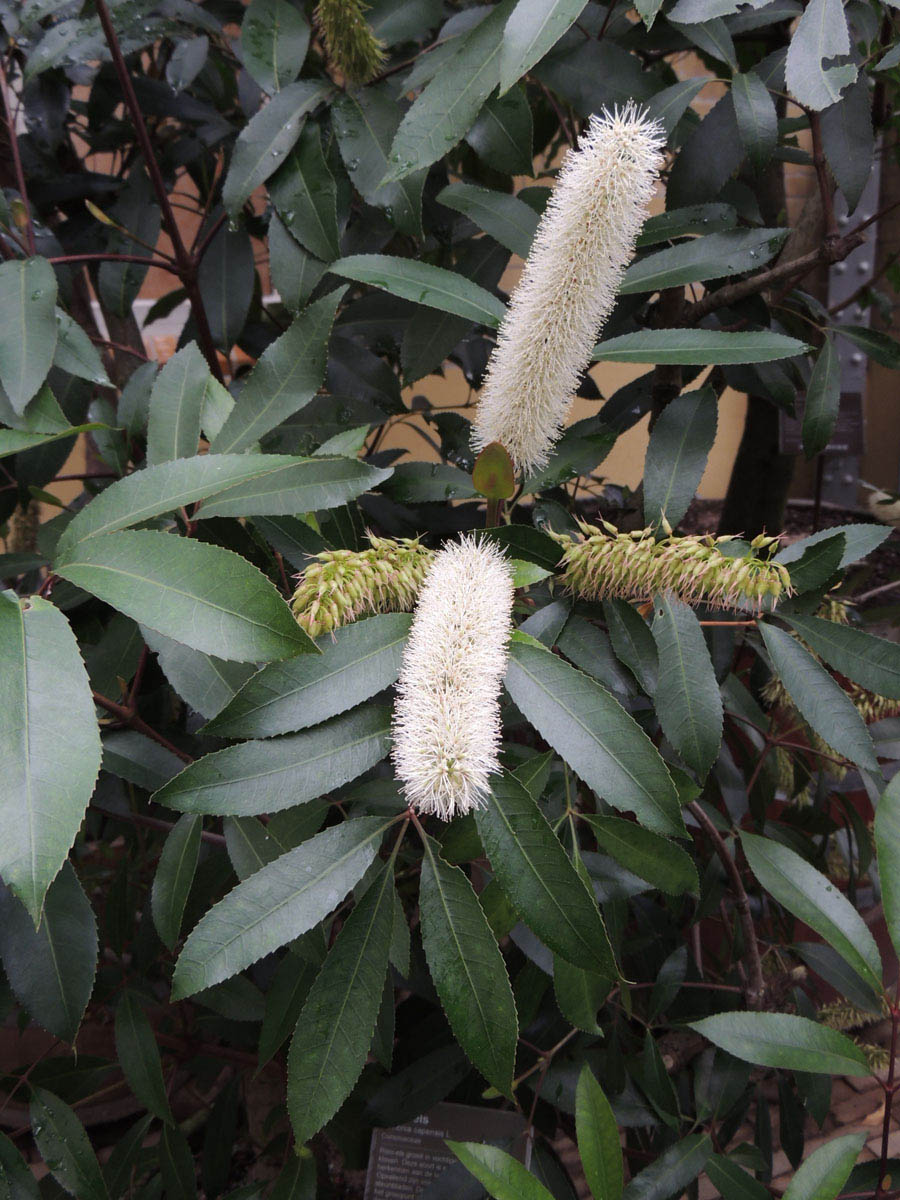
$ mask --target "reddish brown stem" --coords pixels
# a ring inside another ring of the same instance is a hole
[[[132,709],[116,702],[94,691],[92,694],[94,703],[101,707],[124,723],[158,743],[186,763],[190,763],[194,761],[190,755],[180,749],[151,727]]]
[[[822,141],[820,113],[811,111],[808,114],[812,143],[813,157],[825,222],[825,240],[837,238],[838,232],[833,200],[833,191]]]
[[[197,281],[197,263],[185,245],[166,188],[143,115],[117,37],[106,0],[96,0],[96,10],[107,42],[126,106],[132,119],[138,143],[155,193],[160,206],[163,222],[172,244],[178,275],[186,291],[196,326],[199,341],[211,372],[219,382],[224,382],[209,324]]]
[[[10,104],[8,82],[4,64],[0,59],[0,90],[7,128],[17,185],[25,212],[25,232],[28,249],[31,256],[36,255],[36,243],[33,223],[15,126]]]
[[[744,935],[749,963],[749,979],[745,994],[749,1009],[759,1009],[763,1000],[764,982],[760,953],[749,905],[749,900],[738,868],[723,839],[712,821],[698,802],[693,801],[687,807],[711,842],[729,878],[735,899],[735,905]]]
[[[174,823],[144,814],[130,812],[123,812],[108,808],[92,800],[90,807],[112,818],[130,822],[135,825],[167,832],[174,828]],[[222,847],[226,845],[226,840],[223,835],[203,830],[200,835],[202,840],[210,844]]]
[[[884,1186],[888,1173],[889,1147],[893,1101],[895,1092],[895,1073],[898,1044],[898,1026],[900,1026],[900,1007],[895,996],[895,1002],[891,1008],[891,1016],[892,1024],[888,1073],[884,1086],[885,1098],[878,1182],[876,1190],[876,1197],[882,1197],[887,1193]],[[900,995],[900,983],[898,983],[898,995]]]
[[[122,253],[109,253],[99,252],[57,256],[51,257],[48,261],[55,265],[73,265],[107,261],[131,263],[137,263],[150,267],[157,267],[179,276],[179,268],[166,260]]]

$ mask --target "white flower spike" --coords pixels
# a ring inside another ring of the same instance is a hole
[[[579,378],[590,362],[593,346],[610,313],[644,221],[662,163],[663,129],[630,103],[623,108],[593,116],[575,151],[568,153],[539,226],[519,282],[510,299],[488,367],[474,423],[473,442],[478,450],[499,440],[509,452],[518,471],[527,474],[547,464],[551,448],[561,434]]]
[[[500,739],[499,688],[505,668],[513,599],[512,569],[499,547],[466,536],[438,553],[422,587],[398,682],[393,727],[393,762],[408,802],[420,814],[434,813],[445,821],[485,804],[491,773],[499,769],[497,757]]]

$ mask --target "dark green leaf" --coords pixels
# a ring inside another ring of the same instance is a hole
[[[801,715],[835,752],[866,768],[877,771],[878,765],[871,737],[852,701],[827,672],[797,640],[787,633],[768,623],[760,623],[759,629],[775,670]]]
[[[591,788],[616,808],[634,811],[642,823],[658,832],[676,835],[684,831],[675,790],[658,752],[636,722],[602,686],[535,643],[514,637],[504,684],[521,712]]]
[[[826,336],[815,362],[807,389],[803,418],[803,444],[807,459],[814,457],[826,448],[833,434],[840,406],[840,361],[834,338]]]
[[[64,556],[72,545],[85,539],[135,525],[200,500],[207,501],[202,516],[223,516],[276,515],[291,512],[335,507],[360,494],[360,490],[373,485],[386,475],[352,459],[249,454],[200,455],[163,464],[131,474],[106,488],[71,521],[57,547],[57,556]]]
[[[520,174],[533,175],[533,126],[531,110],[524,89],[517,85],[500,97],[494,96],[488,99],[474,123],[465,135],[465,139],[483,162],[496,170],[511,175]]]
[[[389,179],[398,180],[429,166],[457,144],[472,126],[483,104],[498,85],[500,77],[500,59],[504,38],[504,28],[516,0],[502,0],[471,31],[460,38],[455,53],[444,62],[404,117],[394,138],[389,158]]]
[[[792,587],[797,593],[818,590],[839,570],[845,551],[845,539],[843,534],[836,534],[821,541],[809,544],[801,557],[790,565],[789,572]]]
[[[720,1154],[710,1155],[705,1167],[706,1175],[720,1193],[723,1200],[768,1200],[770,1193],[766,1187],[736,1163]]]
[[[426,840],[420,887],[420,910],[424,950],[435,986],[459,1044],[488,1081],[503,1094],[510,1095],[518,1035],[516,1009],[503,958],[469,881],[458,867],[449,865],[440,856],[436,842]]]
[[[55,315],[57,284],[53,269],[45,259],[32,258],[25,260],[10,260],[0,264],[0,380],[14,411],[21,414],[47,376],[53,362],[57,338],[57,326]]]
[[[843,675],[871,691],[894,700],[900,700],[900,645],[887,639],[874,636],[852,626],[842,625],[800,612],[790,612],[785,618],[812,650]]]
[[[865,922],[853,906],[829,880],[798,854],[783,844],[744,831],[740,838],[750,867],[762,886],[791,913],[822,936],[853,968],[870,987],[880,990],[882,981],[882,964],[875,941]]]
[[[249,449],[258,439],[304,407],[315,395],[324,380],[328,339],[336,311],[344,292],[344,288],[338,288],[310,305],[296,316],[289,329],[265,350],[244,384],[239,400],[209,448],[217,455]]]
[[[302,1008],[317,973],[317,967],[293,954],[286,954],[279,966],[266,996],[266,1007],[259,1038],[259,1069],[263,1067],[281,1047],[294,1030]]]
[[[492,294],[458,273],[417,260],[377,254],[362,254],[340,259],[330,267],[334,274],[378,287],[402,298],[493,327],[499,324],[505,314],[505,305]]]
[[[689,855],[678,845],[632,822],[616,817],[590,815],[585,818],[596,833],[599,849],[610,855],[632,872],[661,890],[674,895],[698,891],[699,885],[696,869]]]
[[[451,184],[440,192],[437,197],[438,202],[466,216],[503,246],[523,258],[527,257],[539,220],[538,214],[527,204],[516,196],[461,182]]]
[[[202,716],[212,718],[223,708],[255,671],[255,665],[230,662],[192,649],[143,626],[141,632],[148,646],[157,656],[160,667],[177,694]]]
[[[737,222],[737,214],[730,205],[718,203],[692,205],[649,217],[643,226],[637,244],[639,248],[656,244],[689,234],[725,231],[734,228]]]
[[[568,619],[561,634],[557,636],[556,643],[559,650],[581,670],[599,680],[606,688],[621,695],[633,695],[634,685],[630,673],[621,666],[613,651],[609,636],[590,621],[573,613]]]
[[[873,552],[890,534],[890,529],[882,525],[860,523],[860,524],[835,526],[818,532],[787,546],[778,553],[776,561],[788,565],[801,559],[810,547],[841,534],[845,538],[843,554],[839,564],[842,568],[848,566]]]
[[[623,1189],[623,1163],[617,1123],[608,1101],[589,1066],[585,1064],[579,1077],[576,1092],[576,1122],[577,1140],[586,1179],[595,1200],[620,1200]]]
[[[66,862],[47,892],[40,926],[37,930],[25,909],[5,887],[0,892],[0,955],[6,977],[15,996],[34,1019],[56,1037],[70,1043],[74,1041],[93,989],[97,960],[97,930],[93,911],[70,863]]]
[[[282,303],[292,314],[296,314],[308,301],[318,283],[327,270],[326,265],[308,253],[287,231],[277,214],[273,212],[269,226],[270,272],[273,286],[278,292]]]
[[[13,1143],[5,1134],[0,1133],[0,1186],[5,1187],[4,1196],[10,1200],[40,1200],[40,1193],[34,1174]]]
[[[654,698],[660,723],[667,738],[701,779],[707,775],[718,755],[723,729],[723,705],[716,676],[701,626],[692,609],[670,595],[655,598],[652,631],[659,657],[659,680]]]
[[[817,1148],[797,1170],[784,1193],[785,1200],[833,1200],[841,1193],[867,1137],[866,1131],[846,1134],[832,1139]]]
[[[665,520],[672,529],[681,521],[700,483],[716,434],[718,415],[717,396],[712,388],[705,387],[679,395],[663,409],[652,430],[644,466],[644,506],[645,522],[649,525],[661,525]]]
[[[233,229],[225,224],[215,235],[204,251],[198,274],[198,284],[214,344],[228,354],[242,332],[253,296],[254,268],[253,248],[249,234],[242,228]],[[204,414],[204,431],[209,438],[212,434],[206,410]]]
[[[269,1196],[269,1200],[316,1200],[317,1190],[316,1163],[309,1151],[291,1155],[287,1164],[279,1175]]]
[[[848,213],[852,213],[859,203],[871,172],[875,147],[870,94],[868,78],[863,77],[851,86],[839,101],[821,113],[821,128],[822,146],[830,168],[846,200]]]
[[[622,1193],[624,1200],[663,1200],[682,1190],[700,1174],[713,1150],[709,1135],[696,1133],[688,1136],[668,1148],[662,1155],[632,1178]]]
[[[575,966],[556,954],[553,959],[553,984],[557,1005],[564,1019],[574,1027],[590,1034],[601,1033],[597,1020],[597,1014],[612,987],[612,980],[607,976]],[[511,920],[515,922],[514,911]]]
[[[238,136],[222,192],[222,200],[230,215],[234,218],[255,189],[279,168],[299,137],[306,117],[329,92],[331,86],[328,82],[308,80],[289,84],[280,91],[251,119]]]
[[[422,196],[426,171],[415,172],[394,183],[382,183],[388,168],[388,152],[403,115],[389,83],[385,83],[353,92],[344,92],[336,100],[332,108],[332,120],[343,160],[354,186],[368,203],[382,209],[399,231],[417,239],[422,237]]]
[[[245,12],[241,26],[241,51],[244,65],[259,85],[270,94],[295,80],[303,65],[310,38],[310,27],[299,10],[287,0],[252,0]]]
[[[861,1077],[870,1073],[864,1052],[847,1036],[804,1017],[779,1013],[733,1012],[719,1014],[691,1023],[692,1027],[713,1043],[736,1057],[758,1065],[791,1070]]]
[[[271,661],[311,649],[310,640],[297,624],[275,586],[256,568],[240,556],[224,548],[160,532],[116,532],[76,543],[56,566],[57,573],[141,623],[202,652],[237,661]]]
[[[607,934],[595,900],[581,879],[536,803],[521,783],[511,775],[496,776],[486,809],[476,811],[476,822],[482,843],[497,877],[519,914],[549,948],[576,966],[593,970],[599,974],[616,976],[617,970]]]
[[[149,1112],[167,1123],[172,1123],[173,1118],[166,1091],[159,1052],[152,1026],[136,997],[131,992],[125,992],[116,1008],[115,1033],[117,1058],[129,1086],[137,1098]]]
[[[324,157],[319,127],[309,122],[304,128],[296,145],[269,184],[270,195],[287,230],[310,252],[322,261],[331,262],[340,256],[340,239],[336,209],[337,187]]]
[[[0,847],[0,875],[25,906],[36,926],[40,919],[45,893],[63,864],[78,831],[95,785],[101,759],[100,742],[88,678],[74,635],[64,615],[49,602],[36,596],[20,599],[7,592],[0,595],[0,710],[0,760],[4,765],[0,804],[5,832]]]
[[[461,1143],[447,1140],[447,1145],[471,1174],[477,1178],[494,1200],[553,1200],[551,1193],[519,1162],[498,1147],[477,1142]]]
[[[766,86],[754,71],[734,75],[732,82],[732,95],[739,132],[752,169],[758,173],[763,170],[774,152],[778,136],[777,115],[774,103]]]
[[[390,822],[378,817],[360,817],[330,828],[275,860],[238,885],[206,914],[190,934],[177,963],[173,980],[173,999],[180,999],[225,980],[307,931],[323,919],[357,882],[374,859],[383,834]],[[381,978],[379,974],[378,995],[380,1000]]]
[[[628,268],[619,294],[641,293],[698,281],[721,278],[763,266],[776,255],[787,234],[787,229],[770,229],[735,230],[734,231],[709,234],[648,255]],[[695,337],[700,331],[691,331]]]
[[[189,458],[197,453],[201,422],[201,415],[209,369],[196,344],[192,342],[170,358],[155,379],[151,393],[147,441],[147,461],[149,465],[156,465],[175,459]]]
[[[64,311],[57,309],[56,313],[58,337],[54,353],[53,366],[78,378],[101,385],[110,386],[109,380],[97,350],[83,329]]]
[[[107,1200],[107,1191],[99,1165],[85,1130],[74,1111],[58,1097],[43,1088],[32,1086],[32,1097],[30,1106],[31,1124],[36,1145],[51,1173],[63,1188],[78,1200]]]
[[[624,600],[611,600],[603,602],[603,609],[614,650],[617,656],[632,672],[645,692],[652,696],[656,689],[658,673],[658,655],[652,633],[647,623],[634,607]]]
[[[154,924],[163,943],[172,950],[180,935],[182,918],[196,869],[199,853],[203,818],[196,815],[186,814],[181,816],[168,836],[158,863],[151,891],[151,905]]]
[[[500,91],[501,95],[548,53],[577,19],[585,7],[585,0],[519,0],[508,20],[504,32],[500,61]]]
[[[197,760],[155,794],[154,800],[180,811],[239,816],[273,812],[312,800],[359,776],[382,759],[390,746],[390,710],[370,703],[309,730],[268,741],[248,741],[216,751]]]
[[[895,949],[900,953],[900,776],[896,775],[883,794],[876,810],[874,832],[882,900],[887,928]]]
[[[350,624],[320,639],[321,655],[299,656],[279,664],[271,664],[252,677],[207,727],[207,731],[229,737],[268,737],[301,729],[317,724],[365,701],[393,684],[398,676],[401,658],[412,618],[406,614],[383,614]]]
[[[303,1006],[291,1044],[288,1060],[287,1106],[298,1146],[308,1141],[337,1110],[353,1088],[365,1064],[382,997],[383,983],[387,969],[392,925],[393,859],[361,898],[345,922]]]
[[[165,1196],[170,1197],[177,1197],[181,1200],[193,1200],[197,1195],[194,1158],[186,1137],[179,1127],[165,1124],[162,1129],[159,1144],[159,1161]]]
[[[808,346],[796,339],[768,331],[752,332],[728,332],[700,329],[661,329],[623,335],[598,342],[593,355],[595,361],[612,361],[687,364],[719,364],[723,365],[772,361],[806,353]]]

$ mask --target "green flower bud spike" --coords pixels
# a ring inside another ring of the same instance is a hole
[[[347,82],[358,86],[368,82],[380,68],[385,58],[383,43],[377,38],[363,15],[368,6],[360,0],[319,0],[315,12],[315,21],[322,34],[329,63],[341,73]]]
[[[778,543],[776,538],[757,537],[751,545],[753,556],[736,558],[723,554],[716,544],[729,538],[670,535],[658,541],[652,528],[631,532],[621,532],[605,521],[602,528],[579,522],[583,537],[579,541],[567,535],[551,534],[563,548],[562,580],[572,593],[589,601],[608,598],[647,599],[658,593],[670,592],[687,603],[719,608],[770,609],[776,600],[792,591],[787,569],[769,557],[759,557],[760,551],[770,551]]]
[[[421,585],[434,557],[434,552],[421,545],[417,539],[391,539],[377,537],[369,533],[370,549],[359,551],[342,549],[320,552],[301,574],[291,604],[293,614],[303,629],[313,638],[332,631],[361,617],[381,612],[413,610]]]

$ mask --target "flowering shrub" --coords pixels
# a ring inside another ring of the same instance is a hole
[[[768,411],[804,392],[803,449],[815,457],[832,438],[841,397],[837,331],[882,364],[898,366],[900,349],[887,334],[841,321],[813,295],[815,268],[845,260],[870,228],[856,210],[874,160],[873,112],[886,139],[898,56],[889,7],[695,0],[608,7],[595,3],[278,0],[4,5],[0,82],[7,137],[0,209],[0,513],[6,540],[0,559],[0,955],[5,973],[0,1196],[359,1197],[373,1131],[417,1120],[445,1099],[511,1118],[520,1137],[454,1141],[423,1196],[570,1200],[585,1183],[597,1200],[658,1200],[713,1188],[727,1200],[895,1195],[900,1163],[892,1155],[900,914],[900,645],[868,630],[857,568],[891,533],[886,524],[844,523],[787,544],[777,528],[682,532],[715,436],[719,397],[732,384]],[[805,1143],[829,1114],[832,1078],[876,1076],[885,1108],[873,1152],[856,1132]],[[133,308],[152,266],[172,282],[146,316],[148,330],[183,304],[187,321],[165,366],[149,359]],[[643,486],[628,495],[598,473],[616,438],[650,414]],[[804,218],[786,225],[783,162],[812,166],[817,186]],[[645,363],[647,372],[606,396],[593,362]],[[439,374],[466,382],[458,404],[433,401]],[[704,117],[691,104],[712,77],[722,96]],[[774,1123],[792,1178],[776,1179]],[[428,457],[409,457],[392,438],[401,429]],[[569,424],[575,396],[592,414]]]

